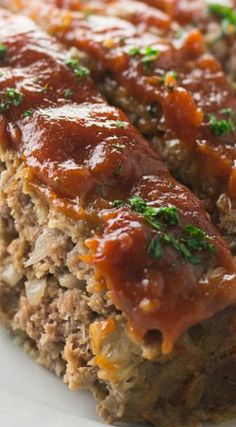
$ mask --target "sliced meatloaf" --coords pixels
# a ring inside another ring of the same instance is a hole
[[[57,3],[56,0],[47,0],[42,7],[42,2],[21,0],[17,3],[9,1],[5,4],[8,8],[28,14],[65,44],[78,48],[86,53],[89,66],[104,93],[112,103],[122,107],[142,133],[150,139],[175,177],[187,185],[204,200],[207,209],[222,232],[229,240],[234,251],[236,230],[235,201],[236,196],[235,169],[236,152],[234,144],[236,133],[235,123],[236,107],[236,99],[232,89],[216,59],[205,51],[202,34],[196,29],[187,30],[180,38],[172,36],[161,37],[147,31],[143,33],[130,22],[113,17],[92,15],[84,17],[84,13],[67,10],[61,10],[48,3]],[[44,18],[51,15],[50,21]]]
[[[133,127],[122,112],[106,103],[96,89],[90,78],[88,69],[68,53],[53,39],[41,32],[30,20],[0,10],[1,67],[0,88],[1,169],[0,188],[0,315],[1,323],[20,338],[26,350],[39,362],[61,375],[71,389],[90,388],[99,400],[99,412],[106,421],[149,421],[157,426],[194,426],[206,419],[219,420],[234,414],[236,406],[235,390],[236,376],[235,338],[236,268],[228,247],[211,223],[200,202],[192,193],[173,179],[150,145]]]

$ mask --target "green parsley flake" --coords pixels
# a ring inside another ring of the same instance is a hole
[[[125,149],[125,145],[123,144],[118,143],[114,143],[113,142],[112,147],[117,149],[121,151],[124,149]]]
[[[69,60],[66,63],[71,70],[73,70],[76,77],[79,78],[79,79],[88,77],[90,73],[89,69],[87,67],[83,66],[80,65],[79,59],[73,59],[73,58]]]
[[[123,121],[118,120],[115,122],[116,128],[124,129],[128,127],[128,123]]]
[[[137,56],[142,54],[142,52],[140,48],[136,47],[133,47],[129,49],[128,54],[131,56]]]
[[[209,118],[209,122],[211,129],[215,136],[220,137],[222,137],[228,134],[229,134],[235,130],[235,126],[233,121],[231,118],[227,119],[217,119],[215,115],[210,115]]]
[[[113,202],[113,206],[116,208],[120,208],[125,205],[125,202],[121,200],[116,200]]]
[[[193,265],[198,265],[203,261],[200,252],[205,251],[214,254],[216,253],[216,246],[211,242],[211,238],[201,229],[189,223],[184,229],[184,237],[180,238],[176,238],[173,233],[166,233],[166,227],[176,227],[180,222],[180,218],[178,210],[176,206],[151,207],[146,203],[144,199],[138,196],[134,196],[126,202],[119,200],[115,200],[112,205],[117,208],[127,205],[136,212],[142,215],[148,224],[158,232],[151,240],[147,250],[149,255],[156,260],[160,260],[163,255],[163,247],[166,245],[170,246],[176,250],[180,255]]]
[[[156,61],[159,55],[160,51],[156,48],[151,47],[147,47],[145,51],[145,54],[143,58],[142,57],[142,62],[146,68],[150,69],[149,68],[152,62]]]
[[[162,244],[161,238],[158,236],[154,238],[153,238],[150,243],[148,249],[148,254],[153,258],[157,260],[159,260],[161,259],[163,255]]]
[[[129,49],[128,54],[131,56],[142,56],[141,62],[142,62],[145,68],[149,70],[150,68],[151,63],[157,60],[160,52],[159,49],[149,46],[144,49],[140,49],[139,47],[133,47]]]
[[[26,110],[23,114],[24,119],[25,118],[30,117],[32,117],[33,114],[31,110]]]
[[[6,89],[3,95],[3,100],[0,105],[0,112],[2,113],[8,111],[11,105],[17,107],[23,102],[24,96],[21,92],[14,88],[10,88]]]
[[[193,224],[188,224],[185,228],[186,234],[187,232],[186,244],[189,249],[193,249],[198,252],[204,250],[214,254],[216,253],[216,249],[214,244],[210,243],[205,232],[199,228],[192,225]]]
[[[236,12],[233,8],[216,3],[213,3],[208,5],[209,12],[221,18],[222,35],[227,34],[236,33]]]
[[[4,60],[7,54],[8,49],[7,48],[4,44],[0,44],[0,60]]]

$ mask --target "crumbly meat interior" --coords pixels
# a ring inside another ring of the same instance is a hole
[[[80,261],[80,255],[86,252],[84,241],[92,233],[85,222],[71,219],[53,209],[27,181],[28,170],[15,154],[8,152],[1,155],[0,208],[0,255],[0,319],[13,333],[21,338],[25,349],[37,361],[62,376],[71,389],[84,388],[92,390],[99,402],[99,411],[105,421],[149,421],[159,427],[191,425],[197,426],[198,422],[209,419],[220,420],[236,411],[236,356],[235,351],[236,339],[232,333],[236,325],[236,308],[230,308],[186,332],[177,343],[173,352],[167,356],[162,356],[160,350],[160,336],[155,332],[150,332],[141,346],[128,336],[125,319],[111,303],[102,282],[97,280],[95,272]]]

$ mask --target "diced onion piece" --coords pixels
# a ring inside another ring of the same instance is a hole
[[[61,236],[58,232],[57,230],[50,229],[46,229],[38,238],[35,244],[35,247],[28,260],[28,261],[25,262],[25,266],[28,267],[32,265],[34,265],[47,257],[51,254],[53,249],[58,246],[60,246],[61,240]]]
[[[68,288],[66,289],[79,288],[80,286],[80,281],[72,274],[68,273],[68,274],[61,275],[58,280],[61,287]]]
[[[13,287],[17,285],[18,282],[22,279],[23,275],[21,272],[17,271],[13,265],[14,264],[10,264],[6,266],[1,273],[1,277],[4,282],[9,285]]]
[[[26,296],[31,306],[32,305],[36,305],[40,303],[45,294],[47,284],[45,279],[40,279],[42,280],[34,280],[25,282]]]

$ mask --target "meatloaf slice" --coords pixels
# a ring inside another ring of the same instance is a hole
[[[25,349],[38,361],[62,376],[72,389],[90,388],[100,401],[99,412],[106,421],[150,421],[157,426],[193,426],[206,419],[221,419],[234,413],[236,406],[235,386],[236,374],[235,339],[236,268],[228,247],[211,223],[200,202],[191,192],[172,178],[156,153],[130,123],[121,111],[108,105],[97,91],[89,76],[89,71],[51,38],[39,30],[30,20],[0,10],[1,69],[0,86],[1,173],[0,184],[0,249],[0,322],[21,338]]]
[[[187,30],[179,39],[172,35],[165,37],[146,31],[142,32],[130,22],[115,17],[95,15],[85,17],[84,13],[56,8],[53,4],[57,4],[57,0],[48,0],[43,2],[20,0],[17,4],[12,1],[5,2],[6,7],[29,15],[66,45],[79,48],[87,55],[90,68],[99,84],[102,91],[111,103],[120,106],[143,134],[149,138],[157,149],[175,177],[188,186],[205,201],[206,207],[223,234],[230,240],[233,251],[235,249],[236,221],[235,208],[236,198],[235,169],[236,153],[234,143],[236,135],[235,119],[236,115],[236,97],[218,61],[206,51],[201,33],[196,29]],[[50,21],[44,18],[51,15]]]

